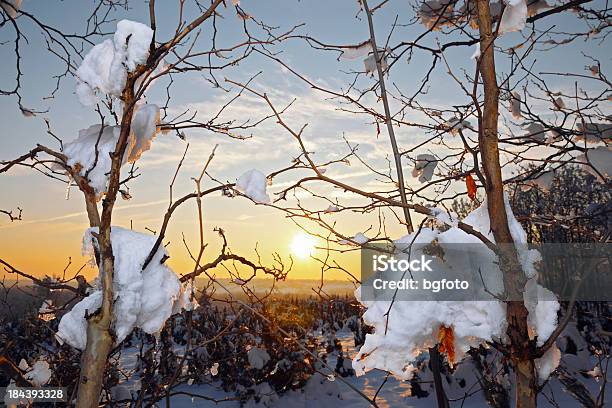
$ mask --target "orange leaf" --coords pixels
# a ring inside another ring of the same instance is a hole
[[[455,362],[455,353],[454,336],[454,332],[452,327],[448,327],[441,325],[439,329],[438,336],[439,349],[440,353],[446,354],[448,361],[452,368]]]
[[[471,200],[475,200],[476,196],[477,187],[475,182],[471,175],[472,174],[468,174],[466,178],[466,184],[468,196]]]

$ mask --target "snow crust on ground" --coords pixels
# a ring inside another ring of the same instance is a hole
[[[331,369],[325,368],[316,362],[317,371],[312,375],[302,389],[288,391],[277,397],[273,390],[266,392],[267,386],[253,387],[256,398],[251,398],[245,404],[235,400],[235,392],[225,391],[219,381],[180,384],[174,389],[178,394],[171,396],[172,408],[203,407],[219,407],[220,403],[202,398],[192,398],[192,394],[201,395],[218,400],[225,400],[222,405],[227,408],[239,408],[243,406],[257,407],[294,408],[336,408],[340,407],[367,408],[372,405],[349,387],[350,385],[370,398],[375,396],[379,407],[399,407],[430,408],[435,405],[435,394],[431,373],[425,364],[424,371],[419,372],[420,386],[409,381],[399,381],[393,377],[387,378],[386,373],[380,370],[373,370],[362,376],[349,376],[341,379],[333,370],[338,357],[338,352],[326,353],[324,345],[317,351]],[[593,369],[598,360],[591,352],[575,324],[570,322],[559,341],[560,347],[563,352],[563,367],[573,372],[602,377],[598,366]],[[445,391],[450,399],[458,401],[465,397],[466,390],[479,386],[481,379],[472,361],[466,361],[459,365],[444,384]],[[547,384],[560,407],[576,406],[577,402],[555,377]],[[340,330],[335,335],[342,345],[342,353],[345,358],[351,358],[359,351],[354,346],[354,336],[346,327]],[[138,365],[139,347],[125,347],[121,353],[121,367],[128,372]],[[480,408],[488,405],[483,392],[475,392],[460,404],[465,408]],[[137,399],[141,387],[139,378],[134,378],[115,387],[129,388],[133,400]],[[593,380],[584,383],[592,394],[596,394],[601,384]],[[564,343],[571,339],[578,351],[566,353]],[[500,374],[499,381],[511,392],[510,380],[506,375]],[[488,353],[488,364],[500,363],[495,353]],[[548,406],[546,396],[540,393],[538,397],[538,406]],[[184,346],[176,346],[175,350],[179,356],[184,352]],[[542,361],[538,361],[538,372],[548,371],[542,365]],[[419,388],[426,392],[427,396],[419,395]],[[322,333],[313,331],[311,333],[322,337]],[[282,359],[277,365],[285,365]],[[343,384],[342,379],[349,383]],[[384,382],[385,386],[379,389]]]
[[[264,204],[270,203],[270,198],[266,191],[267,183],[266,176],[260,171],[256,169],[251,169],[242,174],[237,180],[236,185],[236,189],[257,203]]]
[[[143,272],[142,266],[157,238],[153,235],[141,233],[118,227],[112,227],[111,238],[114,260],[114,283],[113,328],[118,345],[137,326],[147,333],[153,334],[160,330],[175,309],[175,303],[181,301],[185,287],[181,285],[177,276],[173,271],[160,261],[169,255],[163,246],[159,248]],[[58,340],[81,350],[85,348],[87,337],[85,313],[92,314],[102,305],[102,290],[96,290],[74,306],[72,310],[64,315],[60,322],[56,336]],[[83,241],[83,252],[92,256],[96,245],[93,233],[97,233],[97,228],[91,228],[86,231]]]
[[[151,28],[144,24],[128,20],[122,20],[117,23],[117,29],[112,40],[108,39],[94,46],[87,54],[76,72],[77,81],[76,92],[79,101],[84,105],[93,105],[106,95],[116,97],[120,96],[127,79],[128,72],[132,71],[140,64],[145,63],[149,53],[149,49],[153,36]]]
[[[94,190],[98,199],[106,192],[109,172],[112,164],[110,153],[114,152],[122,130],[120,126],[103,126],[98,124],[79,131],[78,138],[65,144],[63,152],[67,158],[67,164],[72,167],[80,166],[79,174],[89,180],[89,184]],[[160,118],[159,107],[153,104],[144,104],[136,107],[131,126],[131,130],[128,140],[128,144],[121,164],[131,163],[139,159],[143,152],[150,149],[153,140],[159,132],[158,126]]]
[[[353,361],[353,367],[359,376],[373,369],[388,370],[399,379],[411,379],[415,370],[415,361],[420,354],[438,342],[438,331],[440,326],[452,327],[454,332],[454,344],[457,361],[461,361],[470,348],[495,339],[503,339],[506,326],[506,308],[504,303],[496,300],[486,301],[400,301],[392,303],[388,301],[369,301],[361,298],[361,287],[354,292],[356,297],[367,309],[363,316],[365,323],[374,326],[374,333],[366,336],[365,342]],[[506,196],[506,208],[511,234],[516,244],[519,260],[529,281],[528,286],[532,288],[526,296],[526,306],[530,312],[529,319],[534,335],[538,335],[538,343],[544,343],[556,326],[559,304],[553,296],[546,302],[532,295],[547,290],[536,284],[534,263],[540,260],[539,252],[527,248],[527,235],[512,213]],[[502,274],[496,263],[496,255],[483,245],[478,254],[473,251],[447,251],[442,266],[450,277],[457,273],[452,270],[472,269],[475,262],[482,266],[481,270],[492,272],[482,278],[488,291],[499,293],[503,288]],[[480,244],[480,239],[453,226],[445,232],[427,228],[396,240],[397,244],[412,244],[411,256],[417,258],[434,239],[442,249],[447,245],[451,246],[459,243]],[[482,205],[467,216],[463,221],[493,241],[489,223],[486,199]],[[542,364],[545,372],[552,366],[557,367],[552,360]],[[397,272],[397,281],[402,277],[402,272]],[[418,274],[413,272],[416,279]]]

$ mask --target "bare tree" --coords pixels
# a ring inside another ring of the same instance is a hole
[[[101,122],[96,151],[109,117],[121,129],[112,151],[107,186],[102,196],[92,185],[90,171],[72,163],[64,150],[63,138],[56,136],[47,121],[47,134],[59,143],[59,150],[39,144],[21,156],[1,163],[0,174],[22,165],[78,187],[83,196],[90,226],[95,229],[95,249],[103,296],[102,307],[88,318],[87,343],[81,359],[76,406],[98,406],[114,345],[113,320],[115,262],[111,235],[116,196],[126,194],[128,183],[138,176],[134,165],[126,175],[121,172],[130,144],[134,115],[150,84],[161,78],[168,79],[166,103],[157,129],[184,138],[185,130],[202,129],[239,140],[266,121],[274,121],[300,152],[286,167],[271,172],[264,178],[273,185],[281,176],[291,180],[277,189],[273,200],[267,204],[322,241],[323,256],[312,257],[320,266],[320,285],[314,291],[325,299],[325,275],[341,271],[359,285],[359,276],[335,258],[381,242],[394,243],[392,229],[399,225],[414,240],[427,227],[459,229],[496,253],[503,276],[507,326],[505,338],[489,342],[509,363],[515,375],[517,407],[535,407],[542,388],[535,363],[551,350],[570,319],[573,300],[555,330],[540,344],[533,335],[523,295],[528,280],[510,226],[509,193],[517,188],[550,189],[552,177],[564,168],[576,165],[609,187],[610,132],[610,84],[598,55],[578,55],[587,65],[582,72],[541,70],[537,60],[548,53],[569,52],[576,54],[575,43],[606,44],[611,19],[608,5],[588,0],[576,0],[554,5],[539,1],[500,2],[447,0],[418,2],[408,11],[384,0],[374,6],[360,0],[356,18],[370,34],[357,44],[333,44],[300,31],[300,26],[283,29],[269,26],[251,16],[237,3],[193,1],[198,17],[185,22],[186,2],[178,2],[179,21],[171,38],[161,40],[155,0],[148,1],[149,25],[153,32],[146,60],[127,72],[125,83],[116,98],[103,97],[95,107]],[[347,135],[338,140],[346,151],[333,157],[319,156],[308,146],[307,124],[293,123],[286,117],[299,101],[277,101],[256,82],[257,73],[247,82],[221,76],[224,70],[252,56],[280,66],[288,76],[332,102],[333,108],[365,124],[373,141],[383,125],[388,133],[391,159],[369,159]],[[212,194],[251,197],[231,182],[222,182],[210,174],[216,152],[215,147],[194,183],[194,191],[175,200],[172,190],[185,156],[180,159],[170,185],[169,204],[153,245],[142,267],[143,272],[162,246],[173,215],[182,204],[195,200],[199,242],[193,250],[185,243],[194,267],[179,279],[184,283],[205,275],[213,284],[201,291],[208,295],[214,285],[231,294],[211,271],[222,267],[253,302],[231,301],[269,325],[273,322],[256,306],[264,303],[246,285],[261,272],[282,281],[293,266],[275,253],[271,267],[250,259],[231,252],[223,229],[217,230],[222,249],[207,263],[203,256],[209,240],[204,236],[202,199]],[[84,50],[103,37],[116,9],[128,6],[122,2],[100,1],[89,18],[85,35],[65,34],[4,0],[1,26],[11,27],[15,49],[15,87],[1,91],[2,95],[16,98],[22,113],[29,117],[43,112],[23,106],[20,46],[24,40],[20,25],[25,20],[39,28],[50,52],[66,64],[66,71],[58,75],[53,96],[67,76],[76,74],[76,60],[84,58]],[[207,120],[189,111],[172,118],[168,116],[173,80],[187,71],[204,73],[212,87],[236,94]],[[292,40],[325,54],[335,54],[342,61],[353,56],[365,57],[364,68],[347,72],[347,84],[337,89],[291,65],[275,47]],[[88,288],[79,272],[59,280],[41,279],[0,259],[5,270],[49,289],[65,289],[82,298]],[[222,49],[217,46],[217,21],[226,6],[243,20],[244,37],[233,45]],[[475,208],[485,200],[490,232],[451,217],[451,205],[466,194]],[[246,94],[258,98],[269,113],[257,119],[220,119],[229,106]],[[154,401],[165,398],[168,403],[188,358],[186,352],[169,371],[167,392],[149,390]],[[440,346],[433,346],[430,355],[439,407],[450,405],[441,381]],[[429,96],[442,77],[456,86],[455,102],[442,104]],[[358,214],[367,227],[356,235],[335,218],[339,214]],[[352,183],[341,177],[352,162],[363,170],[371,184]],[[407,85],[396,79],[418,61],[423,77]],[[575,24],[570,31],[555,27],[555,17],[570,12]],[[313,360],[318,359],[295,335],[280,331]],[[397,15],[391,24],[375,24],[383,11]],[[505,34],[510,31],[520,31],[519,43],[509,47]],[[473,53],[473,61],[449,58],[451,53]],[[187,313],[188,344],[192,344],[192,314]],[[397,33],[406,27],[419,32],[413,39]],[[1,210],[11,221],[22,218],[20,212]],[[233,322],[213,335],[211,341],[225,334]],[[405,176],[407,167],[413,167],[414,183]],[[339,191],[351,197],[345,201],[331,194]],[[571,86],[559,86],[559,77],[572,81]],[[394,319],[392,301],[385,320]],[[359,393],[374,407],[375,398]],[[137,407],[148,397],[142,389]],[[202,44],[202,32],[211,36],[208,43]],[[511,22],[518,12],[523,25]],[[434,334],[450,328],[434,327]],[[609,232],[600,239],[609,242]],[[547,222],[556,222],[554,213]]]

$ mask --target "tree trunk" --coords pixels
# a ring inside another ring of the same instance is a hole
[[[93,220],[98,216],[95,198],[90,195],[86,194],[86,202],[91,226],[98,226],[98,233],[96,238],[98,254],[98,265],[103,297],[101,309],[88,319],[86,348],[81,357],[81,364],[76,407],[81,408],[93,408],[98,407],[100,394],[103,386],[108,356],[114,344],[114,337],[111,332],[111,326],[113,318],[113,305],[114,297],[113,288],[114,266],[114,258],[111,241],[111,229],[112,213],[120,183],[120,170],[130,132],[134,106],[133,77],[128,78],[122,97],[125,108],[122,118],[120,135],[115,150],[112,154],[112,162],[106,195],[103,200],[101,216],[96,224]]]
[[[441,364],[442,358],[438,349],[438,344],[436,346],[429,348],[430,360],[430,365],[433,375],[434,385],[434,389],[436,394],[437,408],[449,408],[450,406],[448,399],[443,386],[441,372]]]
[[[492,30],[492,22],[488,0],[477,0],[477,5],[481,56],[479,62],[479,69],[484,87],[484,107],[479,128],[479,146],[486,183],[486,196],[491,229],[495,240],[499,247],[500,264],[503,274],[506,292],[510,299],[507,303],[507,333],[510,343],[511,363],[515,373],[516,391],[516,406],[522,408],[536,407],[537,378],[534,362],[529,353],[530,347],[527,322],[528,312],[522,300],[522,295],[526,281],[524,273],[518,259],[513,239],[510,232],[505,205],[498,145],[498,117],[499,91],[496,80],[494,53],[494,34]]]

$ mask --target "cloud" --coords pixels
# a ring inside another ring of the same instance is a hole
[[[86,211],[81,211],[79,212],[74,212],[59,216],[53,217],[30,220],[25,220],[4,225],[0,225],[0,229],[7,229],[32,224],[44,224],[57,222],[80,217],[86,217],[87,215]],[[163,204],[167,204],[169,200],[165,199],[163,200],[158,200],[142,203],[135,204],[119,205],[115,207],[114,211],[122,211],[136,208],[140,208]]]

